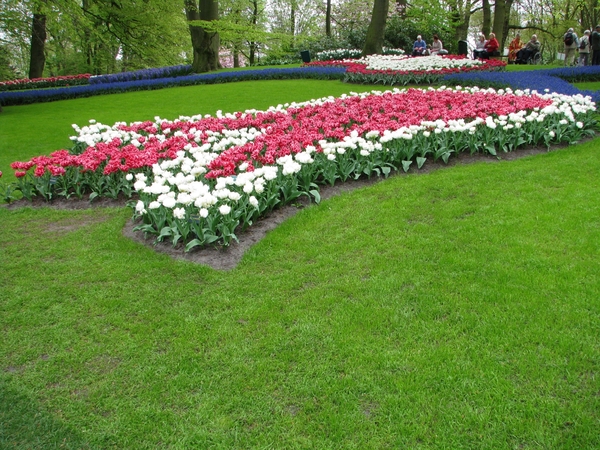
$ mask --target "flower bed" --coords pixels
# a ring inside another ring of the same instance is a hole
[[[183,76],[193,74],[193,70],[191,65],[179,65],[175,66],[172,66],[157,68],[123,72],[119,73],[93,76],[89,80],[90,84],[97,84],[121,82],[140,80],[145,80]]]
[[[283,106],[267,110],[209,116],[182,117],[173,121],[161,120],[109,126],[95,123],[77,129],[73,151],[62,150],[49,155],[11,164],[18,179],[15,188],[28,198],[38,195],[48,200],[58,196],[82,196],[91,192],[90,199],[100,196],[139,195],[134,214],[141,222],[138,229],[174,244],[185,243],[186,249],[213,243],[229,245],[238,230],[246,228],[272,209],[305,196],[319,203],[319,185],[366,176],[387,176],[393,171],[420,168],[430,159],[447,162],[451,155],[464,151],[490,153],[507,152],[524,145],[549,145],[553,142],[573,142],[593,132],[595,104],[587,97],[491,90],[431,88],[427,90],[410,89],[345,96]]]
[[[430,84],[439,82],[445,76],[451,74],[478,71],[495,71],[504,69],[507,63],[497,60],[472,60],[462,56],[453,55],[416,57],[397,55],[373,55],[357,60],[323,61],[317,61],[305,64],[309,66],[324,66],[328,65],[346,67],[344,81],[349,83],[395,85],[422,84]]]
[[[68,86],[84,85],[89,84],[90,74],[79,74],[81,75],[51,77],[45,78],[22,79],[0,82],[0,91],[8,91],[30,89],[38,89]]]
[[[341,60],[352,59],[356,59],[360,58],[362,54],[362,50],[358,49],[334,49],[332,50],[326,50],[316,53],[315,58],[319,61],[330,61],[334,60],[336,61]],[[405,51],[402,49],[390,48],[384,47],[382,50],[383,55],[404,55]]]
[[[485,87],[503,88],[509,86],[513,89],[526,89],[541,91],[547,91],[570,95],[582,94],[590,97],[595,101],[600,101],[599,91],[581,91],[569,82],[594,81],[600,81],[600,66],[586,66],[588,67],[560,68],[541,70],[536,70],[532,72],[477,72],[453,74],[444,77],[443,82],[450,84],[463,86],[467,85]]]
[[[85,97],[140,90],[146,90],[161,89],[169,87],[222,83],[239,81],[285,79],[343,79],[345,69],[337,67],[302,67],[300,68],[251,70],[190,75],[167,78],[137,80],[133,81],[104,83],[66,88],[10,92],[0,93],[0,106],[18,105]]]

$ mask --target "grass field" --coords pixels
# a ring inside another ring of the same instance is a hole
[[[0,448],[316,448],[583,449],[600,447],[600,300],[599,139],[520,160],[454,166],[426,173],[397,176],[300,211],[249,250],[237,268],[227,273],[170,258],[123,237],[122,230],[132,212],[117,207],[70,211],[41,208],[0,209],[0,441]],[[106,123],[255,108],[360,89],[337,82],[297,80],[178,88],[8,108],[0,115],[0,171],[12,162],[69,145],[70,123],[84,124],[90,117]]]

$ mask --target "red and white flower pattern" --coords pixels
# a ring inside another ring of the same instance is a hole
[[[65,150],[11,164],[16,176],[22,177],[31,170],[35,177],[60,177],[67,170],[77,170],[82,175],[119,176],[124,183],[131,181],[140,198],[135,208],[136,215],[142,217],[145,231],[155,232],[160,238],[175,237],[198,245],[218,241],[229,244],[237,225],[245,226],[276,205],[304,194],[318,198],[315,183],[333,182],[370,173],[387,174],[391,168],[406,168],[414,161],[421,166],[428,157],[447,159],[452,152],[509,150],[523,143],[548,143],[567,133],[581,132],[590,126],[595,105],[588,97],[505,90],[443,88],[410,89],[347,95],[273,107],[265,111],[251,110],[229,114],[183,117],[173,121],[157,118],[153,121],[107,126],[93,122],[83,127],[73,126],[78,134],[71,139],[84,150],[78,155]]]

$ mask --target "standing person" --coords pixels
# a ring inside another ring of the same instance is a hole
[[[590,43],[590,30],[586,30],[583,36],[580,40],[579,49],[579,61],[578,66],[585,66],[589,65]]]
[[[578,48],[578,38],[573,28],[569,28],[567,32],[563,35],[564,49],[565,58],[564,61],[564,66],[570,66],[574,65],[575,52]]]
[[[600,25],[597,25],[594,31],[591,36],[592,56],[592,65],[600,65]]]
[[[476,59],[481,58],[482,53],[485,52],[485,46],[486,42],[485,37],[483,34],[479,34],[474,51],[473,52],[473,59]]]
[[[523,46],[523,42],[521,41],[521,37],[519,33],[517,33],[515,38],[511,41],[509,45],[508,62],[509,64],[515,62],[517,53]]]

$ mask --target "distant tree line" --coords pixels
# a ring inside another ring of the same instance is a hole
[[[282,60],[298,56],[303,49],[315,51],[338,48],[359,48],[365,54],[380,53],[384,46],[409,50],[418,33],[429,41],[434,33],[439,35],[448,50],[456,53],[458,42],[481,31],[486,35],[493,30],[502,46],[518,31],[527,34],[537,33],[549,50],[561,49],[560,38],[568,27],[574,27],[579,33],[600,23],[599,0],[541,0],[441,0],[437,2],[422,0],[339,0],[220,0],[18,0],[0,0],[0,80],[27,77],[31,78],[82,73],[100,74],[188,63],[199,73],[219,69],[225,62],[235,67]]]

